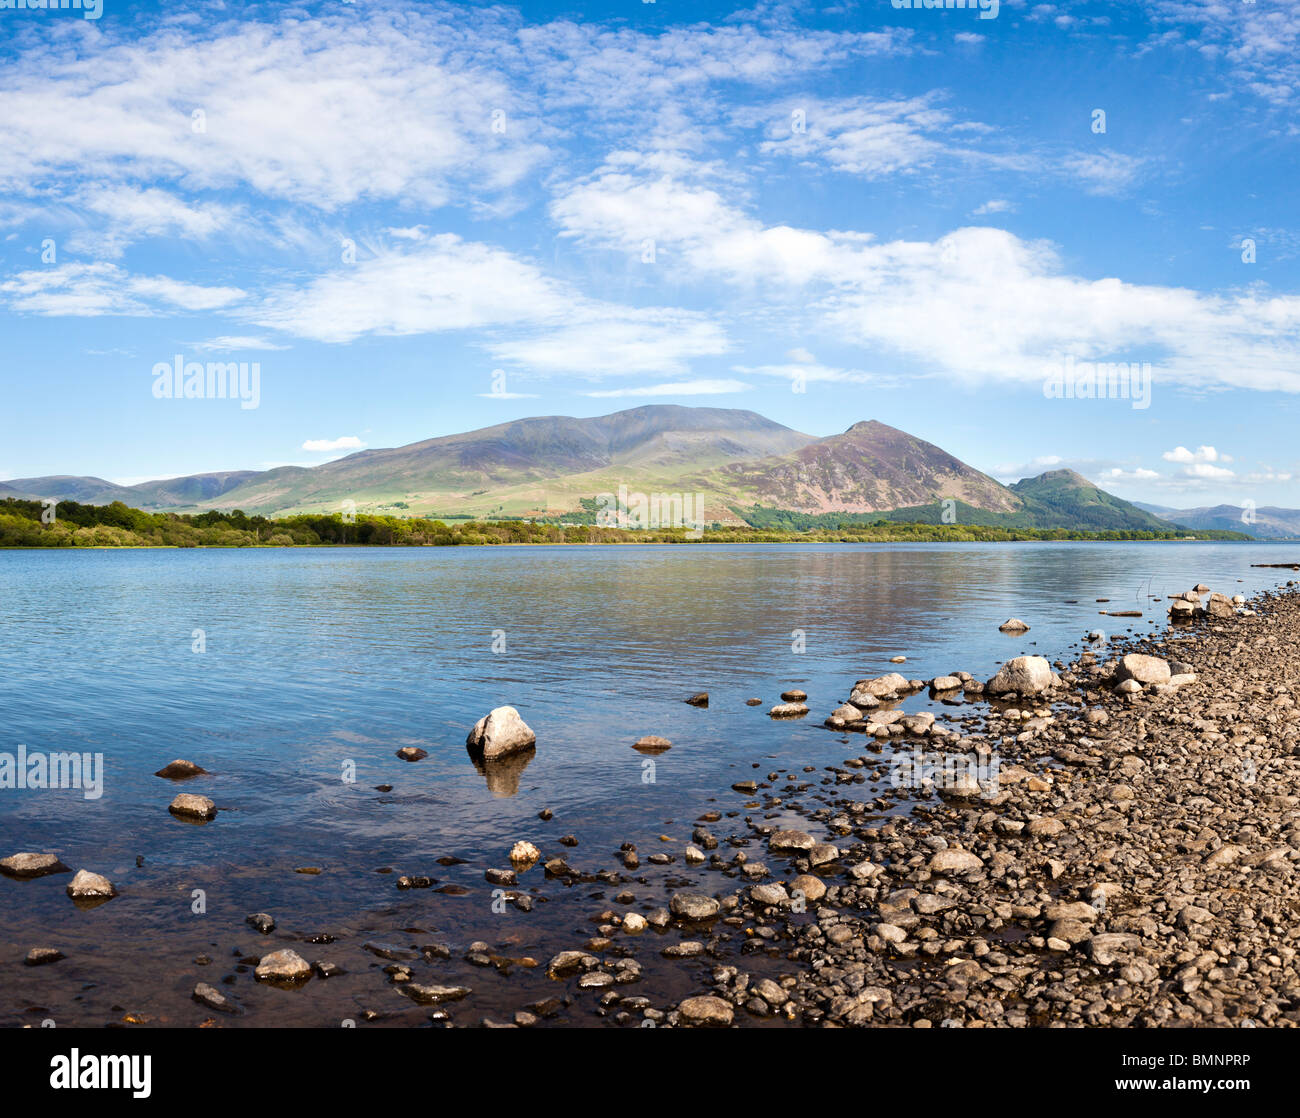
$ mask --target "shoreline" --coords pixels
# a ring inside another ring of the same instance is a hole
[[[927,721],[892,718],[918,690],[885,683],[859,689],[872,734],[827,729],[826,745],[771,768],[755,757],[753,778],[720,790],[673,826],[626,813],[619,829],[632,839],[616,850],[561,838],[564,821],[512,836],[465,868],[500,894],[502,913],[481,917],[476,937],[438,935],[381,911],[338,913],[327,936],[309,935],[287,901],[269,910],[285,927],[272,936],[225,917],[201,932],[207,951],[181,941],[110,963],[84,957],[74,988],[109,973],[119,984],[110,997],[126,1005],[164,959],[176,982],[159,993],[170,1025],[328,1025],[338,1008],[335,989],[375,1025],[815,1025],[819,1026],[1292,1025],[1300,1020],[1291,906],[1300,845],[1298,726],[1287,665],[1300,645],[1300,594],[1286,589],[1251,599],[1254,616],[1210,617],[1057,661],[1062,685],[1025,700],[988,697],[971,686],[935,725],[950,727],[945,752],[999,758],[997,789],[954,788],[945,796],[890,782],[891,750],[935,749],[941,738]],[[1176,690],[1123,693],[1103,686],[1111,651],[1162,654],[1195,670]],[[287,984],[302,997],[254,980],[253,968],[273,950],[296,950],[311,964],[311,978]],[[26,969],[14,960],[31,1004],[46,1004],[74,961]],[[410,865],[392,873],[396,897],[440,903]],[[535,841],[541,857],[514,868],[504,852],[515,838]],[[815,694],[807,717],[820,719],[845,701]],[[529,922],[536,909],[557,914],[569,931]],[[113,905],[155,903],[129,888]],[[58,927],[31,949],[59,949]],[[186,872],[206,881],[217,867],[195,866]],[[220,994],[193,999],[200,984]]]

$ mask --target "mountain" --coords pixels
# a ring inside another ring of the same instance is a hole
[[[746,410],[650,405],[588,419],[558,416],[528,418],[388,449],[365,450],[314,468],[289,466],[266,471],[226,471],[120,486],[99,478],[56,476],[13,480],[6,485],[24,495],[102,505],[116,500],[144,509],[197,512],[213,508],[273,516],[340,511],[454,518],[590,516],[596,496],[626,487],[629,493],[700,494],[705,521],[796,524],[838,515],[943,523],[952,522],[1012,527],[1170,531],[1171,524],[1103,491],[1070,470],[1057,470],[1006,487],[925,440],[874,420],[856,423],[842,433],[818,439]]]
[[[128,487],[120,486],[100,478],[63,475],[12,479],[4,484],[27,499],[50,499],[88,504],[107,504],[117,500],[130,504],[138,496]]]
[[[1084,528],[1090,530],[1135,530],[1168,531],[1175,527],[1171,523],[1124,500],[1102,490],[1072,470],[1062,469],[1045,472],[1037,477],[1022,479],[1008,488],[1024,502],[1024,510],[1033,516],[1037,527]]]
[[[1261,539],[1289,539],[1300,538],[1300,510],[1266,506],[1252,509],[1252,520],[1242,520],[1247,508],[1234,505],[1223,505],[1185,509],[1178,509],[1137,503],[1139,508],[1176,523],[1194,529],[1220,529],[1247,533]]]
[[[874,420],[856,423],[842,434],[819,439],[783,457],[724,467],[719,476],[726,483],[753,497],[753,503],[812,513],[833,512],[867,513],[927,504],[950,497],[983,510],[1011,513],[1020,505],[1004,486],[930,443]]]

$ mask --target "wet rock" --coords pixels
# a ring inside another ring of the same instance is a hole
[[[245,922],[263,935],[268,934],[275,929],[276,925],[275,920],[269,914],[263,913],[255,913],[247,916]]]
[[[558,953],[548,962],[547,973],[550,978],[559,978],[575,972],[580,969],[585,970],[590,969],[598,965],[599,961],[596,957],[588,952],[577,950],[567,950]]]
[[[312,969],[305,959],[291,949],[282,949],[262,957],[255,969],[255,976],[258,981],[283,984],[295,984],[304,982],[311,977]]]
[[[421,748],[409,746],[405,746],[395,751],[398,758],[408,762],[415,762],[428,757],[427,751]]]
[[[539,849],[533,843],[523,840],[519,840],[511,848],[509,854],[510,859],[517,869],[526,870],[538,862],[541,856]]]
[[[490,761],[535,747],[536,737],[513,706],[503,706],[494,709],[476,723],[467,738],[467,746],[481,754],[484,761]]]
[[[633,748],[644,753],[658,753],[663,752],[671,748],[672,744],[668,739],[653,735],[648,735],[640,738],[633,744]]]
[[[117,895],[116,889],[106,877],[83,869],[77,872],[73,879],[66,887],[67,896],[75,898],[110,898]]]
[[[931,689],[937,692],[951,691],[961,689],[963,685],[962,680],[955,676],[948,675],[934,678],[930,684]]]
[[[808,696],[805,691],[798,689],[791,689],[781,693],[781,698],[784,702],[797,703],[802,703],[806,701]]]
[[[790,702],[775,705],[768,712],[770,717],[777,718],[787,718],[802,717],[810,711],[806,703],[800,702]]]
[[[7,876],[22,879],[31,879],[51,874],[71,872],[70,868],[63,863],[54,854],[44,853],[20,852],[0,860],[0,872]]]
[[[635,935],[645,931],[648,926],[648,922],[644,917],[637,913],[628,913],[623,916],[622,923],[623,931],[629,934]]]
[[[436,1005],[465,998],[472,992],[470,988],[462,986],[408,982],[399,987],[402,993],[421,1005]]]
[[[212,800],[203,796],[183,793],[176,796],[170,804],[168,809],[173,815],[187,819],[207,821],[213,819],[217,815],[218,809]]]
[[[699,692],[684,700],[689,705],[702,708],[709,706],[709,694],[706,692]]]
[[[191,761],[183,759],[175,759],[153,774],[159,777],[176,780],[189,778],[208,773],[205,769]]]
[[[1023,620],[1013,617],[1008,619],[999,626],[1000,631],[1005,632],[1015,632],[1019,633],[1028,631],[1031,628]]]
[[[719,913],[720,905],[716,899],[703,894],[680,892],[673,895],[669,906],[673,915],[685,919],[699,921],[711,919]]]
[[[65,958],[64,954],[57,949],[50,947],[38,947],[30,949],[24,961],[25,965],[33,967],[50,964]]]
[[[768,841],[769,848],[775,852],[799,852],[811,850],[816,844],[816,840],[807,832],[795,830],[780,830],[771,835]]]
[[[825,883],[816,876],[804,874],[796,877],[788,884],[792,898],[798,900],[801,896],[806,902],[814,903],[822,899],[827,891]]]
[[[238,1004],[211,985],[204,983],[197,983],[191,995],[194,1000],[218,1012],[236,1015],[241,1012],[241,1008]]]
[[[722,1027],[729,1026],[732,1022],[734,1014],[733,1008],[727,1001],[715,996],[703,995],[684,999],[678,1007],[678,1012],[683,1023],[689,1026],[698,1027],[705,1026]]]

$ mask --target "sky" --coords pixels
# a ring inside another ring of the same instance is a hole
[[[818,437],[875,418],[928,440],[1003,481],[1067,466],[1122,497],[1179,508],[1222,503],[1300,507],[1300,190],[1300,5],[1291,0],[1012,0],[948,9],[883,0],[743,6],[680,0],[511,4],[342,2],[271,5],[103,2],[98,10],[31,10],[0,1],[0,478],[83,473],[125,483],[213,470],[318,464],[365,447],[389,447],[531,415],[598,415],[651,402],[747,408]],[[242,399],[166,396],[175,362],[245,365]]]

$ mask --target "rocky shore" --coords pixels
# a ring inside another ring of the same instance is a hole
[[[237,964],[218,982],[210,955],[195,958],[185,988],[201,1023],[258,1022],[258,1001],[308,986],[346,988],[352,1015],[373,1022],[522,1026],[608,1023],[629,1026],[1286,1026],[1300,1021],[1295,922],[1300,898],[1300,711],[1292,690],[1300,659],[1300,595],[1288,591],[1235,600],[1200,586],[1174,599],[1172,627],[1159,640],[1092,635],[1069,663],[1018,656],[985,683],[958,669],[928,681],[891,674],[846,683],[841,697],[786,692],[784,705],[825,709],[828,747],[803,766],[768,769],[721,792],[682,832],[658,835],[652,850],[638,827],[618,850],[589,850],[542,811],[536,834],[506,838],[499,862],[476,869],[501,905],[480,940],[430,943],[409,926],[363,942],[281,930],[262,952],[236,945]],[[533,749],[533,735],[512,708],[501,708],[475,726],[470,743],[485,752]],[[535,957],[510,949],[539,910],[564,911],[576,933]],[[13,878],[71,872],[56,857],[27,853],[2,868]],[[57,943],[33,943],[26,961],[46,981],[69,964]],[[119,904],[111,882],[84,872],[67,890],[87,902]],[[211,820],[219,805],[184,793],[171,811]],[[243,931],[271,938],[276,916],[254,912]],[[428,876],[393,875],[399,895],[434,884]],[[654,736],[628,745],[653,755],[673,745]],[[174,762],[174,778],[203,774],[193,762]],[[908,708],[924,692],[940,714]],[[800,717],[805,711],[772,708],[776,717]],[[708,718],[707,695],[689,700]]]

